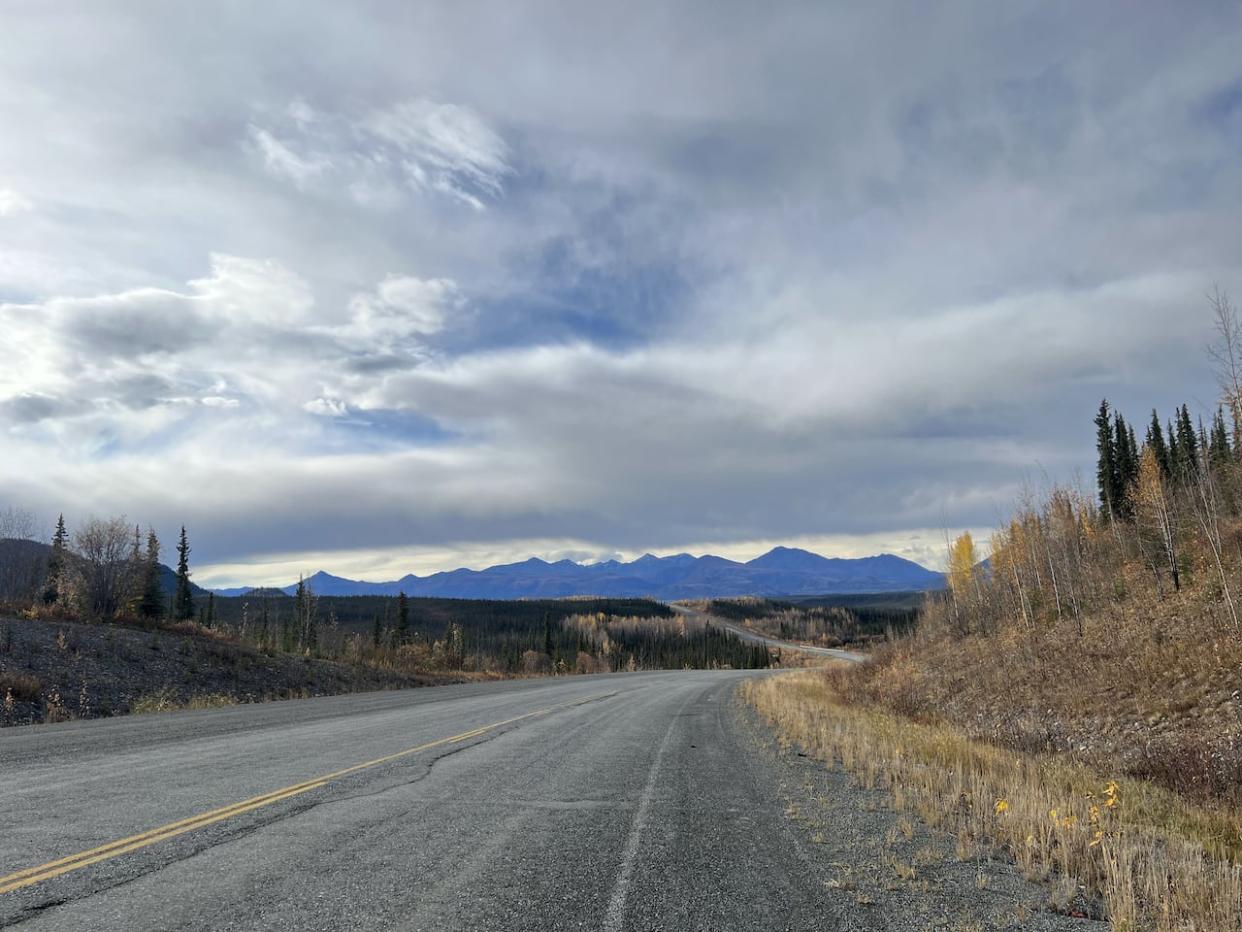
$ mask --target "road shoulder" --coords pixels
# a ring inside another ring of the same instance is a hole
[[[864,788],[852,776],[801,753],[796,746],[783,746],[751,707],[735,695],[732,716],[745,745],[749,745],[751,767],[766,778],[782,805],[792,844],[823,887],[835,914],[845,918],[844,929],[911,930],[941,929],[980,932],[984,930],[1106,930],[1108,925],[1051,911],[1049,889],[1024,878],[1011,862],[983,855],[959,859],[952,834],[928,827],[911,814],[894,810],[888,791]]]

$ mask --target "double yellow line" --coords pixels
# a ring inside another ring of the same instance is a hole
[[[463,742],[516,722],[616,695],[612,693],[537,710],[361,763],[293,785],[178,821],[170,823],[79,853],[0,877],[0,894],[11,892],[172,838],[308,792],[350,775],[424,751],[438,747]]]

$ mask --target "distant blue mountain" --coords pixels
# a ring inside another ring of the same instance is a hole
[[[557,598],[573,596],[626,597],[650,597],[663,600],[739,596],[784,596],[884,592],[937,589],[944,586],[944,576],[891,553],[858,559],[828,558],[797,548],[778,547],[744,564],[709,554],[698,558],[685,553],[662,558],[647,554],[631,562],[609,561],[585,565],[566,560],[551,563],[535,558],[476,571],[464,568],[420,577],[411,574],[391,582],[369,582],[346,579],[320,571],[305,581],[316,594],[329,596],[406,594],[410,596],[485,599]],[[250,590],[215,590],[222,595],[242,595]],[[288,595],[296,592],[296,583],[282,588]]]

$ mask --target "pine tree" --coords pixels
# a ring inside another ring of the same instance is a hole
[[[215,624],[215,617],[214,594],[209,591],[206,610],[206,627],[210,628],[214,628]]]
[[[1170,473],[1169,451],[1165,441],[1164,433],[1156,410],[1152,410],[1152,420],[1146,436],[1146,446],[1151,448],[1163,475],[1167,479]]]
[[[178,560],[173,615],[174,619],[180,621],[187,621],[194,619],[194,604],[193,595],[190,584],[190,573],[188,560],[190,549],[184,524],[181,529],[179,541],[177,548]]]
[[[1109,406],[1107,400],[1102,400],[1095,422],[1097,429],[1097,484],[1101,509],[1104,514],[1110,518],[1114,517],[1116,496],[1116,455],[1112,420],[1109,415]]]
[[[153,528],[148,534],[142,577],[142,593],[138,605],[138,613],[143,618],[157,620],[163,616],[165,609],[165,599],[161,583],[161,570],[159,559],[160,545]]]
[[[61,585],[67,552],[68,536],[63,514],[60,514],[52,540],[52,544],[48,559],[44,589],[42,595],[43,602],[49,605],[58,601],[61,594]]]
[[[379,648],[382,641],[382,619],[380,614],[377,610],[374,615],[373,630],[373,647]]]
[[[397,605],[396,634],[396,642],[398,645],[406,643],[408,638],[409,620],[409,600],[403,590],[398,594]]]

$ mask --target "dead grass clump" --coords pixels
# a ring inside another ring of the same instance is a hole
[[[194,695],[183,701],[174,689],[163,688],[136,699],[131,703],[130,710],[132,714],[152,714],[165,712],[216,708],[238,704],[240,700],[235,696],[224,693],[218,693]]]
[[[43,685],[39,678],[33,675],[9,671],[0,671],[0,695],[11,692],[16,701],[32,702],[39,699],[43,689]]]
[[[843,703],[829,676],[807,671],[743,684],[744,697],[775,726],[783,740],[797,743],[808,753],[853,772],[873,771],[903,807],[964,839],[984,839],[1009,852],[1030,879],[1056,879],[1059,889],[1079,885],[1099,900],[1116,930],[1242,932],[1242,815],[1235,811],[1202,807],[1150,782],[1126,778],[1110,779],[1062,756],[1033,755],[976,741],[949,725],[920,723],[880,710]]]

